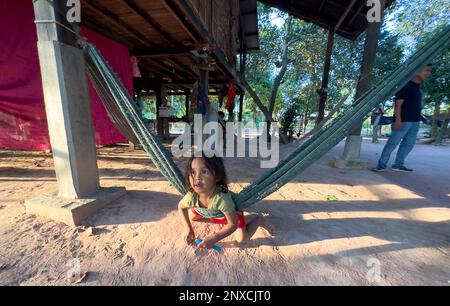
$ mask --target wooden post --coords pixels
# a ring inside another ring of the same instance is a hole
[[[189,93],[187,90],[185,93],[185,113],[186,111],[185,119],[188,124],[189,122],[189,118],[190,104]]]
[[[163,121],[161,117],[160,116],[160,110],[159,112],[160,107],[165,106],[165,94],[163,88],[163,84],[158,84],[156,87],[156,104],[157,120],[156,125],[157,123],[157,134],[162,138],[164,137],[163,132]]]
[[[326,54],[323,74],[321,87],[318,92],[320,97],[319,103],[318,116],[316,121],[316,125],[323,121],[325,113],[326,102],[328,98],[328,93],[327,93],[329,81],[329,77],[331,64],[331,59],[333,51],[334,39],[334,30],[330,28],[328,32],[328,36]]]
[[[245,79],[246,69],[246,64],[247,52],[245,48],[244,49],[241,56],[240,63],[240,72],[241,78]],[[242,122],[243,118],[243,112],[245,91],[240,95],[239,104],[239,119],[238,117],[239,122]]]
[[[199,86],[200,84],[200,89],[207,97],[209,94],[209,71],[205,69],[200,69],[200,79]]]

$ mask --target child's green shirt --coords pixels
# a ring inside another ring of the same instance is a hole
[[[218,187],[215,191],[208,208],[202,207],[196,193],[190,191],[183,197],[182,201],[183,205],[195,208],[195,210],[205,218],[223,218],[227,215],[232,213],[232,212],[236,211],[236,206],[232,198],[231,192],[224,192],[223,189]]]

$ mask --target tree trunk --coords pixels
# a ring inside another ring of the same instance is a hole
[[[287,71],[289,63],[289,57],[288,55],[289,45],[293,42],[289,41],[289,36],[291,31],[292,25],[292,17],[290,14],[287,21],[286,36],[284,40],[283,53],[281,69],[276,77],[272,86],[271,95],[269,101],[269,108],[268,108],[270,116],[273,117],[274,107],[275,109],[275,104],[279,88]],[[267,120],[267,134],[269,137],[270,142],[270,134],[271,122]]]
[[[433,116],[432,121],[432,126],[430,138],[432,140],[436,139],[438,132],[438,118],[440,114],[440,106],[441,102],[440,101],[436,101],[435,104]]]
[[[316,122],[316,127],[323,121],[325,114],[326,103],[328,98],[328,87],[330,71],[331,63],[331,59],[333,51],[334,39],[334,29],[330,28],[328,31],[328,35],[326,52],[325,59],[323,74],[322,79],[322,83],[321,87],[318,91],[320,99],[319,101],[318,116]]]
[[[450,120],[450,107],[448,108],[447,109],[447,114],[445,119],[441,128],[437,134],[435,142],[436,145],[441,145],[444,139],[445,139],[445,134],[446,136],[448,132],[448,128]]]
[[[308,110],[305,110],[304,115],[304,125],[303,130],[305,134],[306,132],[307,126],[309,122],[308,116],[309,116]]]
[[[361,72],[356,91],[355,100],[356,100],[365,94],[371,87],[374,79],[373,70],[376,60],[376,55],[377,47],[381,34],[381,28],[383,23],[384,17],[384,10],[382,10],[381,22],[373,22],[368,25],[363,54],[363,60],[361,66]],[[351,134],[352,135],[360,136],[362,131],[363,121]],[[381,0],[380,3],[382,8],[384,8],[385,1]]]

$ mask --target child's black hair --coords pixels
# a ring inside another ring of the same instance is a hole
[[[185,175],[185,181],[186,187],[189,191],[193,191],[189,178],[190,178],[192,171],[192,164],[193,160],[197,158],[201,158],[204,162],[209,171],[212,173],[215,178],[216,182],[216,186],[222,187],[223,192],[228,192],[228,180],[224,164],[222,158],[216,156],[208,157],[203,153],[201,157],[197,157],[195,156],[190,158],[187,164]]]

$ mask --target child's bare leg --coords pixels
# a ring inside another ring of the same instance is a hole
[[[257,214],[253,214],[244,217],[245,219],[246,226],[243,228],[238,228],[236,232],[236,240],[240,243],[249,241],[253,236],[256,232],[258,228],[262,225],[262,217]]]

